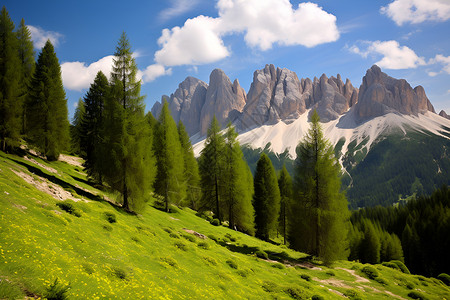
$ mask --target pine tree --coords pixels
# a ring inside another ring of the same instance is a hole
[[[85,152],[81,150],[80,145],[82,137],[82,124],[85,117],[85,104],[82,98],[80,98],[77,104],[74,115],[72,120],[72,124],[70,128],[71,146],[71,152],[81,156],[81,157],[85,157]]]
[[[15,26],[10,17],[5,7],[3,6],[0,17],[0,150],[6,151],[7,147],[18,146],[20,137],[21,125],[21,107],[19,93],[19,82],[20,78],[19,67],[18,46],[17,39],[13,31]]]
[[[35,54],[32,40],[31,39],[31,33],[25,23],[23,18],[16,33],[18,42],[18,54],[20,63],[19,74],[20,72],[19,87],[19,101],[22,107],[22,133],[25,133],[26,123],[26,104],[28,97],[30,86],[31,81],[35,68]]]
[[[364,237],[361,242],[360,257],[362,262],[365,263],[375,264],[380,262],[380,255],[381,245],[379,236],[374,226],[371,221],[365,219],[364,226]]]
[[[67,101],[62,81],[60,65],[55,53],[54,48],[50,41],[48,40],[39,55],[34,75],[31,82],[30,97],[27,109],[27,134],[32,143],[46,156],[48,160],[57,160],[61,151],[67,147],[69,139],[69,126],[67,105]]]
[[[333,147],[324,137],[319,122],[319,116],[315,110],[311,118],[311,127],[304,140],[300,142],[297,148],[295,183],[295,192],[290,224],[290,234],[291,244],[295,249],[309,253],[321,259],[326,263],[339,259],[348,258],[347,243],[348,220],[349,214],[346,197],[340,190],[340,165],[335,157]]]
[[[284,164],[279,176],[278,184],[280,192],[280,208],[279,223],[279,227],[284,238],[283,243],[286,244],[287,232],[287,228],[288,208],[290,205],[292,197],[292,181],[291,177],[286,168]]]
[[[104,163],[103,146],[104,141],[103,136],[103,129],[108,130],[108,128],[103,128],[103,115],[105,107],[106,98],[110,96],[110,88],[107,77],[99,70],[84,99],[85,112],[83,120],[81,124],[80,141],[80,147],[82,152],[82,156],[85,160],[84,164],[85,170],[90,178],[97,180],[100,184],[102,181],[103,167]]]
[[[121,193],[123,200],[123,209],[130,211],[136,211],[142,209],[145,200],[149,195],[155,174],[155,160],[150,146],[152,142],[152,134],[144,115],[144,98],[140,94],[141,82],[137,80],[136,75],[138,70],[125,32],[123,32],[116,48],[115,57],[113,61],[113,69],[111,75],[111,92],[106,100],[103,118],[103,132],[104,142],[102,146],[102,155],[106,158],[102,168],[105,181],[115,190]]]
[[[223,168],[223,177],[222,181],[223,189],[223,202],[225,207],[224,216],[229,222],[230,229],[238,228],[242,231],[252,234],[254,232],[253,217],[254,212],[252,204],[252,197],[253,191],[251,182],[248,181],[248,167],[243,158],[243,154],[237,139],[238,135],[230,122],[224,135],[225,141]]]
[[[257,163],[254,179],[254,191],[253,202],[255,213],[256,236],[264,240],[269,240],[271,231],[276,229],[280,206],[280,193],[276,173],[271,161],[266,154],[262,153]]]
[[[220,126],[215,116],[214,117],[208,130],[204,148],[201,152],[201,155],[199,159],[199,168],[201,179],[202,198],[200,210],[211,210],[220,221],[224,220],[221,211],[222,201],[221,197],[222,191],[222,185],[223,157],[224,153],[225,143],[224,137],[220,133]]]
[[[187,132],[183,123],[179,120],[178,127],[178,132],[180,140],[184,163],[184,178],[186,185],[186,203],[191,209],[198,210],[198,203],[201,197],[200,180],[199,170],[197,161],[195,158],[192,146]]]
[[[186,196],[186,185],[184,179],[184,163],[181,145],[176,124],[171,115],[169,110],[167,101],[165,100],[159,117],[159,121],[156,127],[155,136],[155,152],[157,160],[157,173],[156,180],[154,185],[156,193],[164,197],[165,207],[165,211],[169,213],[169,203],[181,204]]]

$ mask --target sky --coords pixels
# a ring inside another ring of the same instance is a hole
[[[145,102],[147,111],[164,95],[170,95],[187,76],[193,76],[208,83],[210,73],[216,68],[221,68],[233,81],[236,77],[248,93],[255,71],[269,64],[295,71],[299,78],[341,75],[343,79],[349,78],[355,87],[360,87],[365,71],[375,64],[392,77],[406,79],[412,86],[423,85],[428,97],[438,113],[442,108],[450,115],[450,0],[385,0],[371,1],[349,0],[332,1],[320,0],[308,2],[290,0],[216,0],[116,1],[90,0],[68,1],[2,0],[17,28],[23,18],[31,32],[37,56],[47,39],[51,39],[61,65],[63,81],[68,101],[69,114],[71,119],[79,99],[85,95],[97,72],[101,70],[106,74],[110,73],[113,55],[121,33],[125,31],[129,39],[137,64],[142,82],[141,94],[146,96]]]

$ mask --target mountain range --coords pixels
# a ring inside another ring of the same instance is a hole
[[[296,156],[295,148],[309,128],[308,119],[314,108],[319,114],[325,135],[334,147],[344,172],[343,180],[351,205],[355,207],[382,204],[392,204],[408,196],[429,192],[443,184],[450,184],[450,118],[443,110],[437,115],[422,86],[412,88],[406,80],[392,78],[375,65],[368,69],[359,88],[354,87],[350,80],[343,81],[340,75],[328,77],[324,74],[318,78],[299,78],[294,71],[267,64],[264,69],[254,71],[253,80],[247,95],[237,79],[232,82],[221,69],[216,69],[211,72],[209,84],[192,77],[186,78],[171,96],[163,96],[168,102],[170,111],[176,122],[183,122],[193,142],[196,155],[200,154],[208,127],[214,114],[223,128],[231,121],[238,131],[240,144],[255,149],[267,149],[277,154],[286,153],[294,160]],[[162,105],[158,101],[151,110],[154,116],[158,116]]]

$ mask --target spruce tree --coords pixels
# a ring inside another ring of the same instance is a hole
[[[57,160],[61,151],[67,147],[69,140],[69,127],[67,101],[62,81],[60,65],[55,53],[54,48],[50,41],[48,40],[39,55],[34,75],[31,82],[30,95],[29,101],[27,104],[27,134],[32,143],[46,156],[48,160]]]
[[[103,167],[104,180],[115,190],[121,193],[123,200],[123,209],[130,211],[136,211],[142,209],[145,199],[149,196],[155,173],[155,160],[150,146],[152,142],[152,134],[144,115],[144,97],[140,95],[141,82],[137,80],[136,75],[138,70],[125,32],[123,32],[116,48],[113,61],[113,67],[111,75],[111,92],[106,99],[103,121],[103,135],[102,154],[105,159]]]
[[[99,71],[84,98],[85,113],[81,124],[80,141],[80,148],[85,161],[83,165],[89,177],[92,178],[100,183],[102,182],[103,167],[104,163],[103,146],[104,139],[103,138],[103,129],[108,130],[108,128],[103,128],[103,117],[105,106],[106,98],[110,96],[110,88],[107,77],[100,71]]]
[[[303,140],[299,144],[297,148],[296,168],[294,189],[295,191],[290,223],[290,234],[291,244],[295,249],[309,253],[321,259],[326,263],[339,259],[348,258],[347,248],[348,224],[349,213],[345,196],[340,190],[340,166],[335,156],[333,148],[323,135],[318,114],[315,110],[311,118],[311,127]]]
[[[16,33],[18,42],[18,53],[20,65],[19,70],[20,77],[19,80],[19,101],[22,107],[22,133],[25,133],[26,123],[26,104],[28,97],[30,86],[31,81],[35,68],[35,54],[33,44],[31,37],[31,33],[25,23],[23,18]]]
[[[223,201],[225,208],[224,214],[229,223],[229,227],[232,229],[238,228],[242,231],[252,234],[254,233],[253,216],[254,212],[252,204],[252,196],[253,192],[252,185],[248,180],[248,166],[244,159],[237,137],[238,135],[230,122],[224,135],[225,141],[223,168],[223,177],[222,181],[223,189]]]
[[[207,132],[207,137],[205,141],[205,145],[201,153],[199,160],[199,168],[201,179],[202,198],[201,199],[201,210],[211,210],[221,222],[223,218],[221,210],[222,202],[221,195],[222,191],[223,157],[224,155],[225,141],[223,136],[220,132],[221,129],[216,117],[214,116],[210,126]]]
[[[16,36],[13,30],[15,26],[8,13],[5,7],[3,6],[0,17],[0,150],[4,151],[11,146],[18,146],[20,137],[21,125],[21,109],[19,87],[20,74],[19,71],[20,66],[18,54],[18,45]]]
[[[183,123],[179,120],[178,126],[178,130],[184,162],[184,179],[186,186],[186,203],[191,209],[197,210],[198,208],[199,202],[201,195],[199,170],[197,161],[195,158],[192,146],[187,132]]]
[[[169,204],[174,203],[179,204],[183,202],[186,195],[186,187],[184,173],[184,160],[179,136],[177,126],[170,113],[167,101],[165,100],[159,117],[159,121],[156,127],[155,134],[155,152],[157,160],[157,171],[156,180],[154,185],[156,193],[164,197],[165,207],[165,211],[169,213]]]
[[[361,262],[366,263],[375,264],[380,262],[380,253],[381,247],[380,238],[377,231],[374,226],[370,220],[365,220],[364,225],[364,237],[361,242],[361,246],[360,253]]]
[[[292,197],[292,181],[291,177],[286,168],[284,164],[279,176],[278,183],[280,194],[280,208],[279,223],[279,227],[283,236],[283,243],[286,244],[287,232],[287,227],[288,209],[290,205]]]
[[[85,117],[85,104],[82,98],[80,98],[77,104],[70,129],[71,148],[71,152],[76,154],[82,157],[85,157],[85,152],[81,150],[80,145],[82,137],[82,123]]]
[[[268,241],[270,237],[270,233],[276,229],[280,206],[280,193],[276,173],[271,161],[265,153],[262,153],[259,160],[258,160],[254,178],[254,191],[253,202],[255,213],[256,236],[264,240]]]

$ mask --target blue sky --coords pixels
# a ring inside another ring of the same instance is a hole
[[[170,95],[187,76],[194,76],[208,83],[211,71],[216,68],[224,70],[231,80],[238,78],[243,88],[248,92],[253,78],[253,72],[269,64],[294,70],[299,78],[340,74],[344,78],[349,78],[355,86],[359,87],[366,70],[376,63],[390,76],[405,79],[413,86],[422,85],[438,113],[442,108],[450,114],[450,0],[394,0],[364,1],[352,0],[330,1],[321,0],[309,2],[281,0],[223,0],[113,1],[61,1],[3,0],[4,4],[17,27],[22,17],[31,30],[37,53],[48,37],[54,43],[57,55],[61,63],[70,116],[72,116],[78,99],[84,96],[97,71],[109,72],[111,58],[122,31],[126,32],[130,40],[143,81],[142,94],[146,95],[146,106],[149,111],[154,102],[160,100],[162,95]]]

